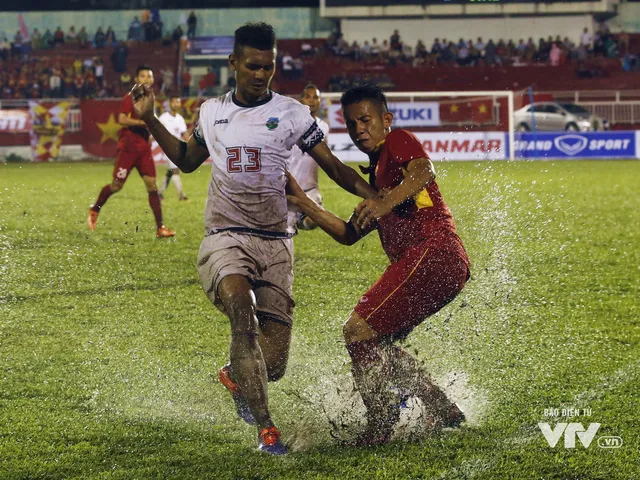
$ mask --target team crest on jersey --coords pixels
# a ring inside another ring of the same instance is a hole
[[[277,117],[271,117],[267,119],[266,125],[269,131],[270,130],[271,131],[276,129],[278,127],[279,123],[279,118]]]

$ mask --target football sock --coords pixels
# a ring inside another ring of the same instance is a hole
[[[393,426],[399,414],[394,407],[397,402],[397,396],[390,388],[389,380],[390,376],[389,362],[377,339],[347,343],[347,350],[352,360],[352,374],[357,388],[367,409],[368,428],[374,430],[387,431]]]
[[[111,189],[111,185],[109,184],[104,186],[100,192],[98,197],[95,203],[92,207],[93,210],[99,212],[108,199],[113,193]]]
[[[268,408],[267,379],[267,370],[262,353],[256,336],[245,334],[232,334],[230,353],[231,378],[240,386],[240,390],[244,396],[259,429],[266,428],[273,426]]]
[[[164,192],[168,187],[170,180],[172,176],[172,171],[168,170],[164,178],[163,179],[159,192],[160,195],[164,193]]]
[[[440,388],[434,384],[429,376],[417,359],[402,348],[395,345],[389,345],[384,347],[385,353],[389,360],[392,382],[398,387],[412,392],[420,397],[427,408],[433,408],[437,410],[449,408],[451,406],[451,402]]]
[[[158,230],[163,224],[161,205],[159,195],[157,191],[152,191],[154,192],[149,192],[148,196],[149,204],[153,212]]]
[[[178,193],[179,197],[181,198],[184,196],[183,191],[180,175],[172,175],[171,180],[174,184]]]

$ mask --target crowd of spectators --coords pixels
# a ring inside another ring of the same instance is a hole
[[[9,59],[27,55],[33,50],[54,49],[60,45],[76,45],[82,48],[92,48],[101,49],[107,47],[117,48],[124,40],[128,45],[132,42],[161,42],[166,45],[178,44],[183,37],[194,38],[196,34],[197,22],[197,17],[193,11],[171,32],[166,32],[163,36],[163,23],[158,9],[144,10],[140,19],[137,15],[129,26],[126,38],[118,39],[114,30],[110,25],[105,31],[101,26],[94,32],[88,32],[84,26],[78,30],[73,26],[65,33],[59,25],[52,33],[51,29],[46,29],[43,34],[38,28],[34,28],[29,34],[29,38],[25,39],[21,31],[17,31],[11,40],[6,34],[0,32],[0,59],[5,61]],[[183,27],[187,29],[186,34]]]
[[[461,38],[457,41],[436,38],[429,49],[422,41],[418,41],[415,47],[403,42],[398,29],[388,38],[379,43],[377,37],[360,45],[357,41],[349,43],[341,34],[333,34],[327,39],[326,51],[333,55],[355,61],[368,62],[385,62],[390,66],[401,64],[409,64],[417,67],[422,66],[450,65],[463,67],[479,65],[512,65],[545,64],[556,66],[572,61],[583,61],[590,56],[617,58],[623,57],[629,53],[629,36],[624,32],[614,36],[604,24],[592,35],[586,28],[577,43],[559,35],[555,37],[539,38],[537,42],[531,37],[526,41],[520,38],[519,42],[489,39],[486,43],[481,37],[474,41]]]
[[[35,58],[22,63],[15,71],[4,69],[0,70],[0,99],[20,99],[53,98],[86,97],[109,97],[114,90],[106,83],[104,76],[104,65],[98,57],[88,57],[82,60],[77,57],[73,62],[65,64],[55,62],[42,58]]]

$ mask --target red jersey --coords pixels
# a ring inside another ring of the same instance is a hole
[[[137,151],[149,148],[149,139],[150,135],[148,129],[143,126],[123,126],[119,131],[119,136],[118,149],[125,151]],[[139,119],[134,110],[132,96],[128,94],[124,98],[121,107],[120,112],[134,119]]]
[[[449,252],[460,256],[468,266],[469,261],[461,241],[456,232],[455,222],[449,209],[443,199],[436,182],[433,181],[422,191],[396,208],[390,213],[379,219],[378,228],[383,248],[392,262],[398,261],[406,250],[411,246],[422,242],[435,249]],[[403,181],[405,173],[404,167],[412,160],[420,158],[429,158],[420,141],[409,131],[397,129],[388,134],[370,176],[370,184],[378,190],[395,188]]]

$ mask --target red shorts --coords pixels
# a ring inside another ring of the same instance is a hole
[[[135,166],[141,176],[145,176],[156,177],[156,169],[150,148],[142,150],[136,151],[130,151],[118,150],[116,160],[114,167],[113,176],[114,179],[122,182],[126,181],[130,173]]]
[[[390,265],[378,280],[361,299],[354,311],[364,319],[379,335],[388,336],[405,335],[429,316],[437,312],[454,299],[464,286],[469,276],[469,270],[463,259],[456,255],[420,243],[407,249],[400,260]]]

